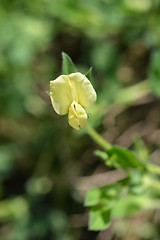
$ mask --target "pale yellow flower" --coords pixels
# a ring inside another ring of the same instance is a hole
[[[79,129],[84,127],[86,123],[87,119],[87,115],[84,109],[85,108],[87,108],[91,106],[95,103],[96,99],[96,93],[93,87],[90,82],[85,75],[82,74],[78,72],[77,73],[73,73],[68,75],[62,75],[57,78],[53,81],[50,81],[50,94],[51,100],[53,107],[57,114],[62,115],[64,115],[68,113],[68,121],[69,123],[74,129],[79,130]]]

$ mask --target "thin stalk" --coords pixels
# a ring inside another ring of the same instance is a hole
[[[100,136],[88,123],[86,125],[86,129],[88,133],[94,141],[107,151],[111,148],[111,144],[109,143]]]

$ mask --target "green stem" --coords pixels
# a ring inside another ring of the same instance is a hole
[[[107,151],[110,149],[111,149],[112,145],[102,138],[87,122],[86,127],[86,129],[88,133],[94,141]],[[152,173],[160,175],[160,166],[151,164],[150,163],[147,167],[148,171]]]
[[[160,166],[158,165],[149,164],[148,167],[149,172],[151,172],[156,174],[160,174]]]
[[[107,151],[111,148],[111,144],[109,143],[100,136],[87,122],[86,127],[86,129],[87,131],[94,141]]]

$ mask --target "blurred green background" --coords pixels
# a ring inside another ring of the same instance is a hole
[[[160,163],[159,156],[160,128],[160,49],[160,0],[155,0],[31,0],[0,0],[0,7],[0,197],[0,240],[94,240],[124,239],[128,240],[149,239],[159,239],[160,214],[147,213],[142,217],[126,223],[120,222],[115,227],[101,233],[87,231],[87,210],[83,206],[84,195],[89,187],[102,181],[95,177],[111,170],[103,166],[94,154],[94,150],[98,148],[84,131],[77,132],[69,127],[66,117],[58,116],[52,108],[49,97],[46,92],[49,88],[49,81],[54,79],[61,73],[61,51],[67,52],[82,73],[86,73],[89,67],[93,66],[93,83],[98,95],[97,104],[87,111],[90,116],[89,121],[108,141],[130,148],[136,136],[141,137],[145,143],[150,149],[153,162]],[[97,180],[92,184],[92,177]],[[113,176],[119,174],[115,170]]]

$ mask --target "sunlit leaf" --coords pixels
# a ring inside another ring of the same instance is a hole
[[[98,188],[92,188],[87,194],[85,201],[85,206],[93,206],[99,203],[101,196],[101,190]]]
[[[90,216],[89,223],[89,229],[95,231],[103,230],[109,226],[110,224],[110,209],[109,209],[105,206],[94,206],[92,207],[91,207],[89,215]]]

